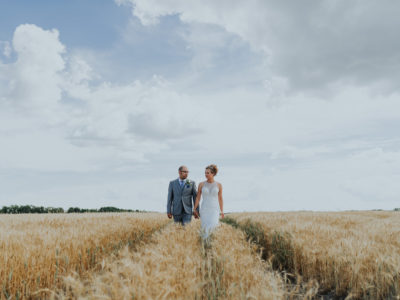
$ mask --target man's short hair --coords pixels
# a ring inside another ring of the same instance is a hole
[[[181,171],[182,171],[183,168],[187,168],[187,167],[183,165],[181,166],[180,166],[178,170]]]

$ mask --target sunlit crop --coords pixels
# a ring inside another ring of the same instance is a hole
[[[200,220],[194,220],[185,227],[175,224],[163,214],[153,213],[58,214],[52,215],[0,215],[0,261],[1,299],[229,299],[314,299],[339,297],[349,299],[400,299],[400,212],[295,212],[263,213],[230,213],[207,241],[200,238]]]
[[[68,214],[36,215],[31,214],[15,215],[0,215],[0,280],[1,298],[7,298],[11,297],[20,298],[36,295],[40,297],[42,291],[60,285],[63,276],[73,271],[83,276],[89,270],[93,271],[101,260],[106,256],[119,251],[121,247],[128,245],[133,246],[167,223],[166,217],[160,214],[106,213],[98,214]]]
[[[246,213],[234,214],[233,218],[243,225],[250,222],[262,228],[265,235],[264,247],[267,255],[277,268],[284,269],[288,272],[300,275],[306,280],[315,279],[319,284],[320,288],[319,292],[352,298],[373,299],[383,299],[400,296],[400,214],[396,212],[381,212],[298,212],[276,213]]]

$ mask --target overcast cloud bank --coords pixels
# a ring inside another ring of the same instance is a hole
[[[120,39],[109,47],[108,54],[95,49],[70,48],[62,42],[63,33],[54,28],[43,28],[34,24],[21,24],[15,30],[12,40],[0,42],[0,137],[2,141],[0,167],[0,179],[3,183],[0,205],[31,203],[35,205],[97,207],[110,205],[127,208],[165,211],[167,182],[177,176],[177,167],[181,164],[189,165],[191,179],[202,181],[204,168],[209,162],[219,165],[221,172],[217,179],[223,183],[227,211],[296,210],[392,209],[399,206],[400,139],[397,129],[400,125],[399,70],[400,43],[396,33],[400,21],[395,17],[400,5],[391,0],[383,6],[374,1],[354,2],[283,3],[277,1],[221,2],[210,1],[200,6],[194,1],[138,1],[120,0],[115,3],[132,10],[132,17],[120,31]],[[154,37],[163,38],[164,32],[163,51],[154,49]],[[124,52],[132,74],[115,57]],[[145,51],[149,52],[145,66],[142,60]],[[155,71],[151,76],[142,70],[147,68]]]

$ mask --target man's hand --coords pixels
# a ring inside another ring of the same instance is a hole
[[[199,215],[196,209],[193,213],[196,219],[200,218],[199,217]]]
[[[167,213],[168,218],[171,219],[172,218],[172,214],[171,213]]]

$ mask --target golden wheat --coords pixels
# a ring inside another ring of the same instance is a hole
[[[202,262],[198,233],[198,223],[193,222],[185,227],[175,224],[170,225],[160,232],[153,235],[152,242],[137,251],[131,251],[127,248],[120,252],[119,258],[110,257],[104,261],[101,271],[90,274],[90,278],[83,279],[78,276],[72,276],[66,277],[63,290],[58,292],[55,298],[60,299],[80,298],[99,299],[181,299],[200,297],[202,282],[200,271]]]
[[[245,213],[231,215],[242,224],[248,219],[261,224],[266,234],[269,245],[273,243],[272,238],[277,236],[276,231],[281,233],[288,232],[292,238],[286,245],[294,249],[282,249],[286,253],[291,253],[294,272],[301,275],[305,280],[314,279],[318,281],[321,293],[333,292],[338,296],[347,296],[348,298],[379,299],[387,299],[387,297],[395,297],[399,300],[400,292],[400,212],[342,212],[338,213],[310,212],[288,212],[286,213]]]
[[[152,236],[153,232],[170,222],[164,214],[134,214],[127,213],[55,215],[0,215],[0,266],[1,298],[13,298],[98,299],[210,299],[311,299],[325,293],[349,298],[378,299],[400,299],[400,212],[353,212],[331,213],[291,212],[287,213],[239,213],[230,215],[240,222],[247,235],[262,233],[269,260],[263,260],[255,245],[246,241],[245,232],[222,223],[212,235],[210,241],[203,242],[199,235],[200,221],[195,219],[185,227],[171,223]],[[271,270],[273,265],[297,276],[297,283],[286,280],[285,273]],[[246,219],[251,219],[251,227],[246,227]]]
[[[221,224],[213,235],[209,253],[207,254],[209,268],[214,275],[213,285],[207,295],[214,299],[286,299],[286,289],[285,284],[281,277],[276,273],[272,271],[270,265],[266,262],[261,260],[261,257],[256,252],[252,245],[247,242],[243,233],[234,229],[226,224]]]
[[[236,231],[224,223],[216,231],[210,245],[203,243],[199,233],[199,221],[193,221],[184,227],[173,224],[153,236],[153,241],[136,252],[125,249],[120,254],[119,259],[111,258],[106,260],[101,271],[93,274],[90,278],[85,280],[76,276],[66,277],[64,289],[53,296],[57,299],[81,298],[96,299],[218,299],[284,299],[285,292],[283,280],[266,265],[254,251],[253,247],[245,239],[243,233]]]
[[[0,215],[0,285],[2,299],[11,297],[20,298],[30,297],[39,290],[45,290],[60,285],[63,276],[73,271],[81,275],[97,266],[101,259],[110,253],[117,252],[123,245],[133,245],[144,238],[148,237],[152,232],[160,228],[169,221],[164,214],[153,213],[149,214],[125,213],[98,213],[94,214],[14,215]],[[35,295],[41,298],[41,293]]]

